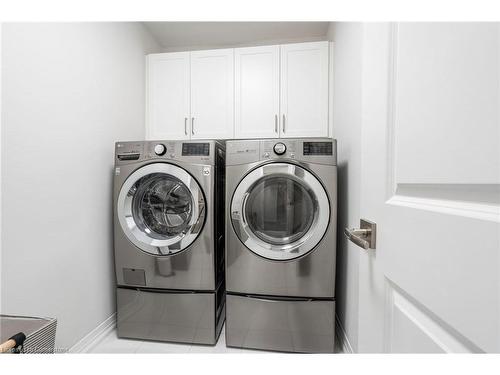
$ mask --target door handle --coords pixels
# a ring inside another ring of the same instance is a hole
[[[366,250],[367,249],[376,249],[376,223],[370,221],[365,219],[360,219],[360,229],[355,228],[353,229],[345,228],[344,231],[345,236],[352,242]]]
[[[187,127],[187,123],[188,119],[186,116],[184,120],[184,125],[185,135],[188,135]]]
[[[278,116],[279,115],[275,114],[275,133],[278,133]]]
[[[282,117],[282,130],[284,134],[285,132],[285,114],[283,114]]]
[[[195,134],[194,129],[194,117],[192,117],[191,120],[191,132],[193,136]]]

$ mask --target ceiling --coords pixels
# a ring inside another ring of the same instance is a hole
[[[143,22],[146,27],[161,46],[166,50],[209,48],[215,48],[273,43],[278,43],[324,39],[328,32],[329,22]]]

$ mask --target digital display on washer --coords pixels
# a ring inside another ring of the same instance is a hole
[[[209,154],[210,148],[210,144],[208,143],[183,143],[182,146],[182,156],[208,156]]]
[[[303,155],[332,155],[333,151],[333,143],[331,142],[304,142],[303,145]]]

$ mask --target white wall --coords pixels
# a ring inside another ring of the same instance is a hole
[[[361,173],[361,141],[362,105],[361,89],[362,79],[362,35],[363,27],[362,23],[343,22],[330,24],[328,36],[329,40],[333,40],[335,49],[334,58],[333,135],[338,141],[338,203],[337,278],[336,284],[337,314],[346,333],[353,350],[357,351],[358,341],[358,274],[359,248],[347,240],[343,234],[344,227],[359,227]]]
[[[59,348],[69,348],[114,312],[114,273],[112,263],[112,167],[115,140],[144,139],[144,54],[159,51],[159,47],[139,23],[50,23],[44,24],[4,24],[2,32],[2,209],[2,249],[1,300],[3,313],[58,317],[57,344]]]

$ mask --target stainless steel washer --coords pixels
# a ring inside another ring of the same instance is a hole
[[[257,140],[228,141],[226,145],[226,215],[229,219],[226,225],[226,274],[227,298],[226,341],[229,346],[296,352],[334,352],[336,229],[337,190],[336,142],[331,139],[269,139]]]
[[[117,323],[118,335],[124,337],[206,344],[215,344],[224,322],[224,173],[225,143],[216,141],[142,141],[138,142],[117,142],[115,150],[114,207],[114,240],[118,319]]]

